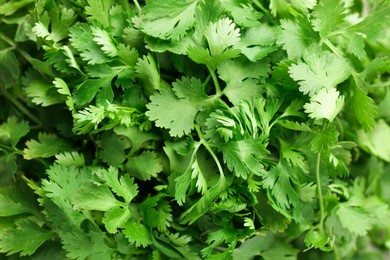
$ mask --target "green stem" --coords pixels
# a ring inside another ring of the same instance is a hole
[[[142,9],[138,1],[137,0],[133,0],[133,2],[135,5],[140,15],[142,13]]]
[[[26,107],[10,94],[1,86],[0,87],[0,93],[2,93],[17,109],[29,118],[35,123],[40,126],[42,126],[42,124],[39,118],[37,117],[26,108]]]
[[[214,70],[209,66],[207,66],[208,69],[213,80],[214,85],[216,90],[216,94],[218,97],[222,96],[222,92],[219,84],[218,79]]]
[[[204,137],[203,134],[200,129],[199,126],[195,126],[195,128],[198,134],[201,141],[200,141],[209,153],[210,153],[214,160],[216,164],[219,171],[221,177],[223,177],[225,176],[224,173],[222,166],[220,163],[220,162],[216,155],[207,142]]]
[[[337,47],[334,46],[333,43],[331,43],[328,39],[324,38],[323,40],[322,38],[322,42],[326,44],[332,51],[335,55],[339,57],[343,57],[343,56],[337,48]]]
[[[321,232],[325,231],[324,230],[324,217],[325,219],[324,203],[323,199],[322,190],[320,176],[320,169],[321,155],[321,151],[317,154],[316,167],[316,175],[317,189],[319,201],[320,212],[320,216],[319,227]]]

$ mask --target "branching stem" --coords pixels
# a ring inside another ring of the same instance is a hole
[[[216,94],[219,98],[222,94],[222,93],[218,80],[218,79],[214,70],[209,66],[207,66],[208,69],[213,80],[214,85],[216,90]]]

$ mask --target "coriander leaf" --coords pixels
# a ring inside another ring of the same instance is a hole
[[[375,126],[376,127],[367,133],[360,129],[357,133],[357,142],[361,148],[370,153],[390,163],[390,146],[386,145],[390,140],[390,127],[384,120],[380,119]]]
[[[107,163],[112,166],[119,167],[126,159],[125,149],[129,148],[130,144],[123,136],[119,136],[108,132],[104,132],[100,140],[95,143],[102,149],[99,151],[99,155],[103,161]]]
[[[146,180],[150,180],[152,177],[155,178],[157,177],[157,174],[163,170],[162,166],[162,162],[156,152],[150,151],[146,151],[140,154],[129,158],[125,166],[126,171],[128,171],[130,175],[136,178],[144,181]]]
[[[186,199],[186,194],[189,187],[191,183],[191,175],[192,175],[190,170],[188,170],[175,179],[176,184],[175,185],[175,198],[177,202],[180,206],[182,206]]]
[[[26,121],[21,121],[16,118],[16,117],[12,116],[8,118],[6,122],[0,125],[0,142],[8,144],[7,143],[11,144],[12,147],[14,147],[19,143],[20,139],[26,135],[27,135],[30,130],[29,125]]]
[[[352,233],[361,236],[365,236],[368,230],[372,229],[372,223],[373,219],[371,218],[370,214],[360,207],[356,207],[348,205],[345,203],[341,203],[339,207],[336,212],[342,226],[344,227]]]
[[[19,186],[11,185],[13,186],[0,187],[0,217],[5,217],[17,215],[24,213],[31,213],[35,210],[35,205],[31,202],[27,196],[31,196],[32,195],[19,189],[25,187]]]
[[[345,60],[328,51],[322,51],[317,45],[313,44],[303,53],[303,61],[298,61],[298,63],[294,64],[289,67],[289,73],[292,78],[299,83],[300,87],[299,90],[305,94],[312,96],[317,93],[323,88],[330,89],[347,79],[351,73],[351,68]]]
[[[384,32],[389,25],[390,17],[390,3],[387,1],[377,1],[373,8],[365,19],[358,23],[352,26],[347,28],[346,30],[358,33],[362,33],[366,36],[365,39],[370,42],[375,42]]]
[[[122,203],[117,200],[111,192],[109,188],[106,184],[97,185],[92,182],[88,181],[82,185],[77,191],[74,195],[72,202],[76,210],[89,210],[108,211],[111,209],[122,205]]]
[[[181,79],[173,83],[173,91],[165,88],[161,89],[160,93],[157,93],[150,97],[151,101],[147,106],[148,110],[146,114],[152,121],[156,121],[156,126],[170,129],[170,136],[181,136],[184,134],[188,134],[194,127],[196,114],[201,110],[203,106],[207,105],[208,97],[204,94],[203,87],[200,81],[194,78],[190,79],[184,77]],[[180,116],[176,111],[181,111]]]
[[[325,118],[330,121],[334,121],[333,120],[341,110],[344,104],[344,96],[340,96],[338,91],[334,88],[328,90],[323,87],[319,92],[310,98],[310,103],[304,104],[305,112],[309,114],[309,117],[316,119],[320,119]]]
[[[107,237],[103,232],[99,231],[95,231],[85,232],[80,229],[74,229],[67,232],[61,232],[60,235],[64,249],[67,251],[67,257],[73,259],[97,259],[108,260],[113,258],[114,249],[109,247],[106,243]]]
[[[260,24],[260,20],[262,16],[262,14],[260,13],[250,5],[250,1],[244,0],[222,0],[220,1],[223,7],[230,13],[234,20],[236,24],[246,27],[254,27]]]
[[[88,6],[85,7],[85,12],[88,16],[87,19],[93,23],[95,22],[96,23],[106,28],[109,27],[110,23],[109,10],[112,4],[112,0],[88,0]]]
[[[224,80],[227,84],[223,91],[223,92],[229,99],[233,104],[237,104],[243,99],[249,100],[252,98],[260,97],[262,93],[262,88],[260,85],[260,80],[267,77],[270,70],[268,63],[262,62],[249,62],[244,59],[236,59],[234,60],[229,60],[225,61],[218,65],[218,73],[220,78]]]
[[[339,133],[336,128],[334,124],[329,124],[321,131],[317,133],[311,142],[311,150],[314,152],[318,153],[324,150],[327,150],[332,146],[338,141]]]
[[[69,35],[71,44],[76,50],[80,52],[80,56],[81,56],[83,60],[88,62],[88,64],[101,64],[107,62],[110,58],[103,52],[101,48],[94,40],[95,36],[92,32],[91,27],[87,24],[84,23],[73,26],[69,29],[70,33]],[[92,2],[99,2],[100,0],[96,1],[90,0]]]
[[[48,83],[41,81],[34,81],[29,84],[25,89],[27,96],[31,98],[32,102],[38,105],[44,106],[48,106],[56,104],[62,103],[66,100],[63,96],[59,94],[54,86]]]
[[[37,223],[38,221],[32,218],[23,218],[25,219],[20,219],[15,222],[16,227],[0,231],[0,252],[5,253],[9,255],[19,252],[21,256],[31,255],[46,241],[52,238],[54,234],[50,231],[43,228]]]
[[[314,30],[320,32],[321,36],[326,37],[329,33],[334,31],[344,26],[344,20],[346,16],[345,11],[345,4],[343,1],[333,0],[322,0],[315,6],[313,12],[313,16],[315,17],[312,21],[313,26]]]
[[[65,102],[68,107],[70,111],[74,111],[74,104],[70,90],[68,86],[63,80],[59,78],[55,78],[52,83],[57,90],[58,93],[65,96],[66,97],[66,101]]]
[[[79,85],[77,87],[77,91],[74,96],[74,102],[78,105],[85,105],[91,102],[95,97],[98,94],[99,90],[110,88],[111,90],[111,79],[107,78],[102,78],[104,79],[88,79]],[[107,97],[108,101],[112,98]]]
[[[105,213],[102,221],[105,226],[105,227],[109,233],[116,233],[118,228],[122,228],[131,216],[132,215],[128,208],[114,207]]]
[[[151,241],[150,234],[146,227],[143,224],[134,222],[130,220],[125,224],[123,232],[126,238],[128,238],[129,242],[135,244],[136,247],[146,247],[152,243]]]
[[[115,41],[111,35],[106,31],[98,27],[92,27],[91,29],[94,36],[94,41],[101,46],[102,51],[108,56],[111,57],[116,57],[118,53],[118,50],[117,45]]]
[[[82,154],[75,151],[71,152],[68,152],[62,153],[55,155],[56,161],[56,163],[66,166],[70,166],[73,165],[77,167],[83,167],[85,164],[85,160],[83,154]]]
[[[369,131],[375,127],[375,119],[378,114],[378,108],[373,99],[367,95],[367,93],[359,86],[365,86],[366,84],[357,77],[353,77],[351,80],[351,84],[353,91],[352,97],[348,106],[352,111],[356,117],[356,119],[361,126],[362,126],[365,131]]]
[[[135,70],[137,74],[137,77],[140,78],[143,82],[146,94],[149,96],[153,94],[155,90],[159,90],[161,82],[159,70],[157,68],[156,62],[151,54],[146,55],[148,56],[143,56],[142,58],[138,58],[137,63],[135,67]]]
[[[21,0],[19,1],[6,1],[1,3],[0,8],[0,15],[10,16],[11,15],[18,11],[20,9],[34,2],[34,0]]]
[[[246,138],[242,140],[236,141],[232,141],[221,145],[221,149],[223,156],[224,161],[227,165],[228,169],[234,173],[238,177],[245,179],[251,174],[260,175],[264,169],[264,167],[261,162],[261,160],[265,155],[269,153],[259,139]]]
[[[206,65],[210,66],[214,68],[221,62],[226,59],[233,58],[238,56],[240,52],[235,46],[237,45],[240,40],[240,30],[235,28],[235,24],[228,18],[220,19],[217,22],[209,24],[205,30],[204,33],[208,43],[208,50],[201,47],[190,46],[188,49],[188,55],[191,59],[197,63]]]
[[[140,29],[145,33],[154,37],[176,41],[185,36],[187,30],[192,27],[195,21],[195,10],[199,0],[186,0],[182,1],[174,0],[152,0],[147,2],[146,6],[143,8],[143,12],[141,18],[141,25]]]
[[[312,28],[307,18],[302,16],[299,16],[296,21],[292,20],[283,19],[279,22],[281,22],[281,31],[279,34],[276,43],[282,45],[283,49],[287,51],[288,58],[293,59],[301,58],[305,51],[313,42],[317,42],[318,38]]]
[[[138,192],[138,185],[134,183],[134,179],[129,177],[128,175],[124,175],[119,178],[118,177],[118,172],[117,168],[111,167],[107,170],[103,170],[99,172],[99,174],[102,179],[112,190],[116,195],[120,196],[124,199],[126,204],[130,203],[131,200],[137,196]]]
[[[291,182],[290,175],[295,170],[282,158],[277,165],[271,169],[268,173],[263,175],[264,178],[263,183],[264,188],[268,189],[269,194],[275,198],[275,200],[271,200],[273,205],[279,208],[283,211],[292,207],[298,203],[299,198],[297,193]]]
[[[248,28],[243,35],[240,41],[237,45],[237,49],[238,47],[243,55],[244,54],[250,61],[254,62],[260,60],[265,57],[269,54],[277,50],[279,48],[275,45],[277,38],[277,32],[275,28],[263,24],[252,28]],[[261,37],[258,36],[261,35]]]
[[[70,149],[68,142],[60,138],[53,134],[39,133],[38,136],[38,140],[30,140],[26,142],[26,147],[23,151],[23,155],[25,159],[29,160],[37,158],[46,158],[51,157],[61,152],[66,151]]]

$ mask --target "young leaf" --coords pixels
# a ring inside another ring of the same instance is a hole
[[[23,151],[23,155],[25,159],[29,160],[37,158],[46,158],[51,157],[61,152],[69,150],[70,148],[69,144],[64,140],[60,138],[53,134],[39,133],[38,136],[38,140],[30,140],[26,142],[26,147]]]
[[[334,88],[328,90],[323,88],[316,94],[310,98],[310,103],[304,104],[305,112],[309,114],[309,117],[316,119],[320,119],[324,118],[330,121],[334,121],[333,120],[341,110],[344,104],[344,96],[339,96],[339,92]]]
[[[151,242],[150,235],[147,229],[143,224],[134,222],[132,221],[128,221],[125,225],[123,232],[123,233],[127,239],[137,247],[147,247]]]
[[[185,36],[187,30],[192,27],[195,21],[195,10],[199,0],[187,0],[183,1],[173,0],[152,0],[147,2],[147,4],[144,8],[141,18],[141,30],[145,33],[158,38],[176,41]]]
[[[305,94],[312,96],[317,93],[323,88],[330,89],[347,79],[351,73],[351,69],[348,63],[342,58],[328,51],[322,51],[318,46],[313,44],[303,53],[303,61],[298,61],[298,63],[294,64],[289,67],[289,73],[292,78],[299,83],[300,87],[299,90]]]

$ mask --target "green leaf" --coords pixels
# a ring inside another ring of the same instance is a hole
[[[70,149],[69,143],[53,134],[39,133],[38,136],[38,140],[30,140],[26,142],[26,147],[23,151],[23,155],[25,159],[29,160],[37,158],[46,158],[51,157],[61,152],[66,151]]]
[[[338,91],[334,88],[328,90],[323,88],[316,94],[310,98],[310,103],[304,104],[305,112],[309,114],[309,117],[316,119],[322,119],[324,118],[330,121],[334,121],[333,120],[341,110],[344,104],[344,96],[340,96]]]
[[[360,147],[366,151],[390,163],[390,146],[386,145],[390,140],[390,127],[384,120],[380,119],[377,123],[374,129],[367,133],[360,129],[357,133],[357,142]]]
[[[339,207],[336,212],[342,226],[352,233],[361,236],[365,236],[372,227],[372,219],[368,212],[363,209],[359,207],[350,206],[345,203],[341,203]]]
[[[114,250],[107,245],[105,241],[109,238],[102,232],[92,231],[87,233],[82,230],[74,229],[67,232],[61,232],[60,235],[64,249],[67,251],[67,257],[71,259],[96,259],[109,260],[113,258]]]
[[[123,136],[119,136],[108,132],[105,132],[97,143],[97,144],[101,150],[99,153],[100,158],[105,162],[112,166],[119,167],[126,159],[125,149],[129,148],[130,144]]]
[[[312,96],[317,93],[323,88],[325,88],[329,90],[333,88],[338,84],[346,80],[351,75],[351,69],[348,63],[343,59],[345,58],[338,57],[334,54],[328,51],[322,51],[318,46],[313,44],[303,53],[303,61],[298,61],[298,63],[294,64],[289,67],[289,73],[292,78],[299,83],[300,87],[299,90],[305,94]]]
[[[52,232],[43,228],[38,224],[36,220],[28,218],[20,219],[15,222],[16,227],[8,229],[3,230],[0,233],[0,252],[5,253],[9,255],[19,252],[21,256],[31,255],[46,241],[52,238],[54,235]]]
[[[254,27],[260,24],[260,20],[262,16],[262,14],[260,13],[255,9],[251,6],[250,1],[244,0],[222,0],[221,3],[224,8],[230,13],[233,18],[235,23],[241,26],[248,27]]]
[[[98,27],[92,27],[91,29],[94,36],[94,41],[101,46],[102,51],[108,56],[111,57],[116,57],[118,54],[118,50],[117,45],[115,41],[111,35],[106,31]]]
[[[191,46],[188,49],[188,55],[191,59],[197,63],[207,65],[214,69],[216,66],[224,60],[236,57],[239,55],[240,51],[236,47],[240,40],[240,30],[235,28],[235,24],[228,18],[223,18],[225,19],[220,19],[216,22],[208,25],[204,32],[204,36],[206,37],[208,44],[208,50],[201,47]]]
[[[260,84],[260,79],[267,77],[267,73],[269,72],[269,67],[267,63],[250,63],[243,59],[237,59],[225,61],[218,65],[218,69],[219,77],[224,80],[227,84],[223,91],[223,92],[233,104],[237,104],[244,99],[249,100],[252,98],[260,97],[263,93],[263,89]]]
[[[152,55],[148,54],[147,56],[143,56],[143,58],[138,58],[137,65],[136,63],[135,69],[138,78],[140,78],[143,82],[145,90],[147,94],[148,95],[152,95],[155,91],[160,89],[160,75],[155,61]]]
[[[365,131],[369,131],[375,127],[375,119],[378,113],[378,108],[373,99],[367,95],[367,93],[359,85],[365,86],[365,83],[360,81],[362,80],[354,77],[351,81],[351,85],[353,86],[353,94],[349,104],[350,108],[356,117],[356,119],[361,126],[362,126]]]
[[[92,32],[91,27],[84,23],[73,26],[69,29],[70,33],[69,35],[71,44],[75,49],[79,51],[81,56],[83,60],[88,62],[88,64],[100,64],[108,61],[109,57],[105,54],[101,48],[94,40],[95,36]],[[100,2],[98,1],[90,0],[90,2]]]
[[[275,199],[273,202],[277,208],[281,208],[283,211],[292,207],[298,203],[298,196],[297,192],[293,186],[290,176],[295,169],[288,164],[285,160],[281,159],[277,165],[271,169],[268,173],[264,175],[263,185]]]
[[[272,27],[263,24],[253,28],[248,28],[236,47],[240,49],[241,53],[245,55],[250,61],[254,62],[260,60],[279,48],[275,45],[277,39],[276,34],[277,36],[277,31]],[[261,37],[258,36],[261,35]]]
[[[56,161],[56,163],[66,166],[70,166],[73,165],[77,167],[83,167],[85,164],[85,160],[83,154],[74,151],[72,152],[66,152],[55,155]]]
[[[31,200],[31,193],[20,189],[28,187],[24,186],[19,186],[14,185],[10,186],[0,187],[0,217],[4,217],[13,216],[25,213],[32,213],[35,209],[34,200]]]
[[[296,59],[301,58],[304,54],[306,49],[314,42],[318,41],[317,37],[314,33],[308,19],[302,16],[303,17],[299,17],[296,21],[284,19],[280,20],[281,24],[281,31],[277,40],[277,43],[281,45],[283,49],[287,51],[288,57],[290,59]]]
[[[156,126],[166,128],[170,130],[169,132],[171,136],[177,136],[179,137],[190,132],[194,128],[196,115],[207,103],[208,98],[204,93],[203,87],[200,81],[194,78],[191,79],[182,77],[184,78],[173,83],[173,90],[176,94],[176,95],[170,90],[165,88],[161,89],[160,93],[157,93],[150,97],[151,101],[146,107],[150,110],[145,113],[152,121],[156,121]],[[179,114],[176,112],[178,111],[182,112]]]
[[[174,41],[181,39],[186,33],[186,31],[192,27],[195,21],[195,10],[199,0],[186,0],[182,1],[174,0],[152,0],[147,2],[146,6],[143,8],[143,12],[141,18],[141,24],[140,29],[145,33],[154,37],[165,39],[171,39]]]
[[[155,152],[150,151],[146,151],[140,154],[129,158],[126,164],[125,169],[129,172],[130,176],[134,176],[136,178],[144,181],[149,180],[152,178],[156,178],[158,173],[162,171],[162,164],[161,160]]]
[[[268,152],[264,146],[259,139],[248,138],[238,141],[232,141],[222,145],[221,150],[223,155],[224,161],[227,165],[228,169],[234,173],[238,177],[245,179],[251,174],[260,175],[264,169],[264,167],[261,162],[261,160]]]
[[[190,170],[188,170],[181,175],[175,179],[176,184],[175,185],[175,199],[179,205],[183,205],[186,199],[186,194],[189,187],[192,179],[191,176],[192,175]]]
[[[311,143],[311,150],[316,153],[320,152],[324,150],[328,150],[332,146],[338,141],[339,133],[336,128],[334,124],[329,124],[321,131],[317,133],[316,134]]]
[[[143,224],[134,222],[132,221],[128,221],[125,225],[123,232],[123,233],[127,239],[137,247],[146,247],[152,243],[150,237],[150,235],[147,229]]]
[[[134,183],[134,179],[129,177],[128,175],[124,175],[119,178],[118,177],[118,171],[115,167],[111,167],[107,170],[104,170],[98,173],[105,182],[112,190],[116,195],[120,196],[124,199],[126,204],[129,204],[131,200],[137,196],[138,192],[138,185]]]
[[[296,259],[297,255],[299,251],[291,246],[291,245],[284,242],[275,237],[272,233],[267,232],[262,235],[258,235],[251,238],[242,243],[238,248],[234,249],[233,254],[233,260],[244,259],[252,259],[257,256],[260,256],[266,260],[278,259],[285,260],[291,260]]]
[[[41,81],[34,81],[29,84],[25,89],[27,96],[31,98],[33,103],[43,106],[48,106],[56,104],[63,103],[66,99],[56,91],[58,90],[51,84]]]
[[[108,186],[104,184],[97,185],[92,182],[86,182],[78,189],[77,193],[75,193],[72,201],[74,205],[76,210],[89,210],[108,211],[115,207],[120,206],[122,203],[117,200],[111,192]]]
[[[344,9],[345,4],[343,1],[333,0],[322,0],[314,7],[313,14],[314,18],[312,22],[314,30],[320,32],[321,36],[326,37],[330,33],[344,26],[344,20],[346,16],[345,11],[345,7]]]
[[[131,216],[132,215],[128,208],[125,208],[115,207],[106,212],[102,221],[105,226],[105,227],[109,233],[116,233],[118,228],[123,228],[128,220]]]
[[[1,3],[0,8],[0,15],[10,16],[11,15],[18,11],[20,9],[34,2],[34,0],[21,0],[17,1],[6,1],[5,3]]]
[[[21,121],[16,118],[16,117],[12,116],[7,119],[7,122],[4,123],[0,125],[0,142],[3,143],[7,143],[11,144],[12,147],[14,147],[19,143],[20,139],[26,135],[30,130],[28,123],[25,121]]]
[[[110,23],[109,10],[112,4],[112,0],[88,0],[88,6],[85,7],[85,12],[88,16],[88,18],[87,19],[93,23],[96,23],[103,26],[104,28],[109,27]]]

